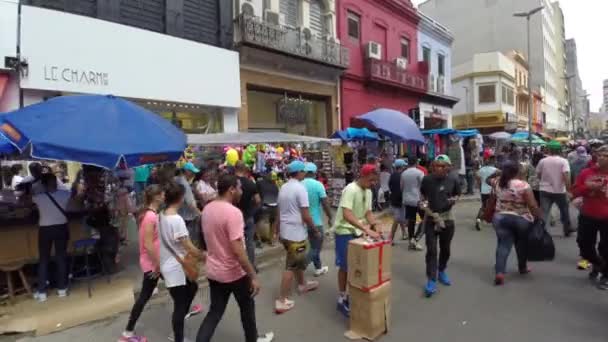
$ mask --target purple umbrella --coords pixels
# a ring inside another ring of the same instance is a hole
[[[356,119],[375,128],[379,133],[388,137],[393,140],[411,143],[422,144],[424,143],[424,139],[420,130],[414,121],[406,114],[395,110],[380,108],[357,117]]]

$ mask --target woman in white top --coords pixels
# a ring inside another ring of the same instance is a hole
[[[204,254],[192,244],[185,222],[177,212],[183,203],[184,199],[185,190],[182,185],[173,182],[168,184],[165,190],[165,199],[166,209],[160,214],[160,270],[174,303],[174,309],[172,317],[172,324],[175,342],[184,342],[184,320],[198,289],[197,283],[191,281],[187,278],[180,262],[176,258],[176,256],[182,259],[189,253],[196,255],[201,259],[204,259]]]

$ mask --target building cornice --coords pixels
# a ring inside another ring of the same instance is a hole
[[[515,81],[515,78],[511,75],[503,71],[499,70],[495,70],[493,71],[472,72],[456,77],[455,76],[452,80],[453,83],[461,81],[466,79],[479,77],[490,76],[502,76],[512,81]]]
[[[366,0],[377,5],[382,5],[390,11],[397,12],[401,15],[409,19],[415,23],[418,24],[420,20],[420,16],[418,12],[414,7],[410,0]]]

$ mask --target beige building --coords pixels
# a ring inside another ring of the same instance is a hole
[[[517,113],[518,121],[518,128],[527,128],[528,124],[528,119],[530,95],[528,90],[529,80],[528,64],[524,55],[516,51],[512,51],[506,54],[510,58],[514,65],[515,85],[515,112]]]

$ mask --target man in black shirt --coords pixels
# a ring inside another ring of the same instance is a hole
[[[238,206],[242,213],[245,221],[245,241],[248,258],[251,263],[255,268],[255,243],[254,239],[255,231],[255,222],[254,217],[258,208],[260,207],[261,199],[256,185],[249,177],[249,168],[242,162],[240,161],[235,164],[235,174],[240,181],[242,190],[242,195]]]
[[[403,159],[398,159],[393,163],[394,170],[389,179],[390,204],[394,221],[391,230],[391,240],[394,246],[395,237],[398,226],[401,226],[402,237],[403,241],[407,239],[406,234],[406,227],[405,210],[402,202],[401,179],[401,175],[407,164]]]
[[[451,210],[461,192],[459,180],[449,174],[451,163],[450,159],[445,155],[438,155],[434,161],[432,175],[425,176],[422,182],[421,189],[421,194],[424,200],[428,201],[427,208],[433,215],[425,214],[425,229],[427,250],[426,257],[427,276],[428,280],[425,290],[426,297],[430,297],[437,292],[437,281],[446,286],[450,286],[451,282],[446,272],[447,264],[450,257],[451,242],[455,232],[454,218]],[[439,240],[439,259],[437,243]]]

